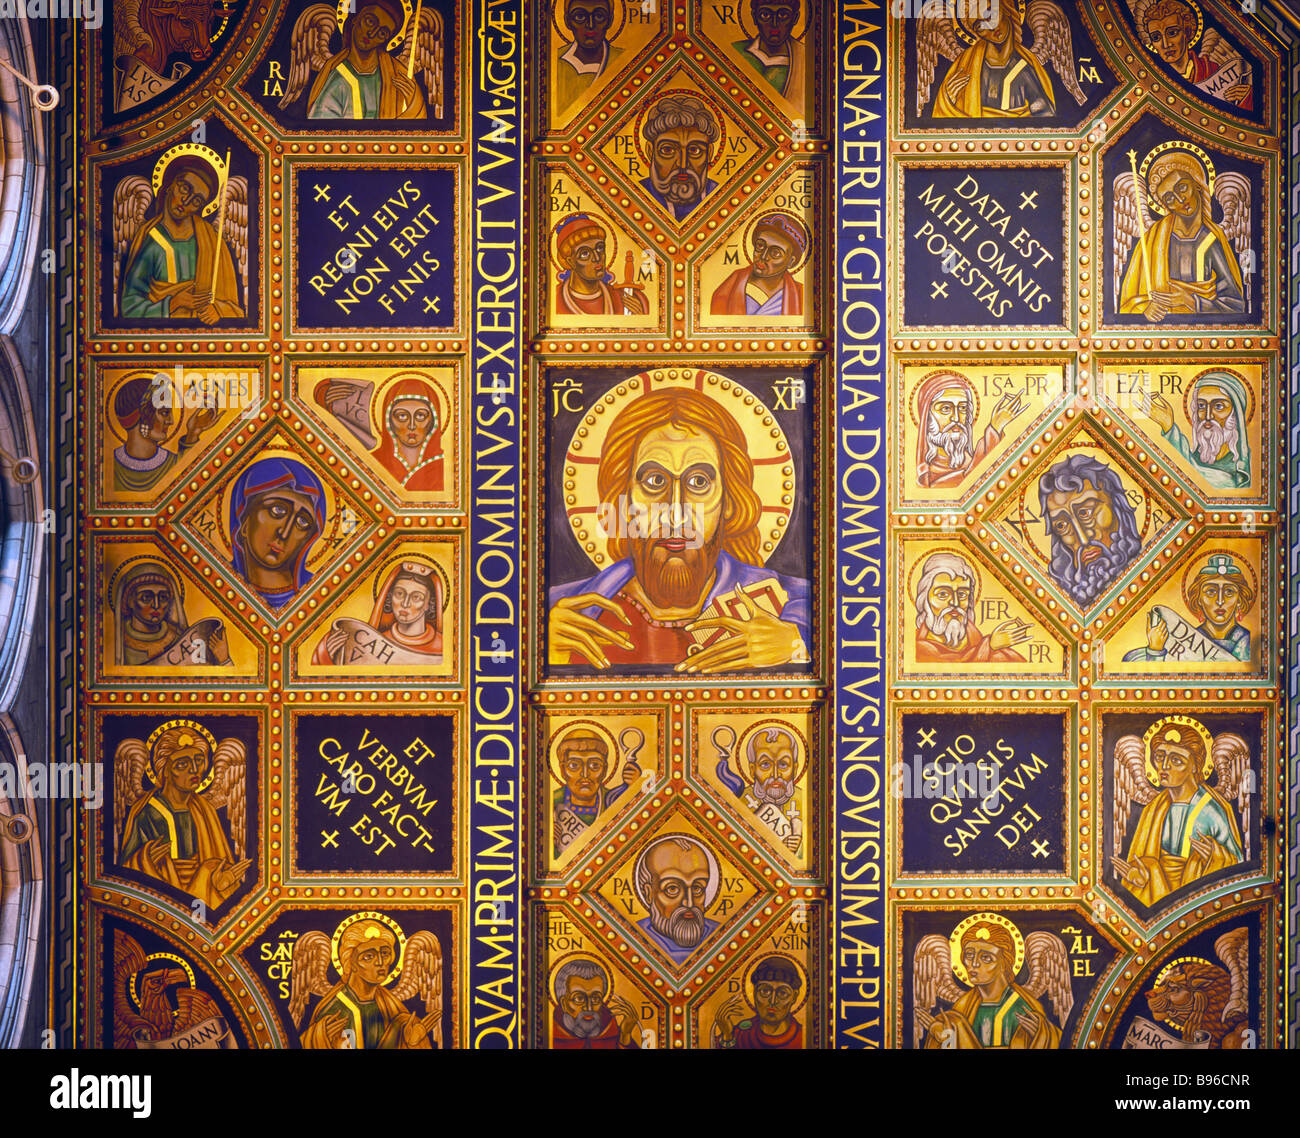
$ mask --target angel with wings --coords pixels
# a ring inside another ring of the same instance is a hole
[[[1145,47],[1185,79],[1200,88],[1208,97],[1248,110],[1254,109],[1251,68],[1232,44],[1213,27],[1206,28],[1201,10],[1194,0],[1128,0]]]
[[[426,1049],[443,1046],[443,963],[441,946],[435,933],[423,929],[406,938],[395,921],[378,912],[355,913],[339,925],[332,938],[315,929],[300,936],[294,947],[290,976],[290,1012],[295,1028],[301,1024],[310,997],[319,996],[306,1029],[300,1033],[301,1046],[310,1049]],[[425,1006],[423,1016],[407,1008],[406,1002],[418,996]],[[328,982],[331,968],[340,976],[337,984]]]
[[[113,200],[113,293],[116,316],[160,320],[195,320],[210,326],[224,319],[244,317],[248,282],[248,185],[245,177],[229,177],[227,162],[207,146],[187,142],[167,150],[159,159],[149,179],[129,174],[116,185]],[[235,260],[240,266],[240,278],[235,276]],[[216,225],[207,220],[216,212]]]
[[[117,864],[158,879],[201,900],[210,909],[215,909],[235,892],[252,862],[245,855],[246,817],[246,748],[237,737],[217,741],[205,727],[191,720],[177,719],[162,724],[146,741],[127,737],[116,748],[114,763],[115,830],[119,837]],[[230,839],[217,811],[225,807]]]
[[[306,118],[316,120],[425,119],[431,104],[436,118],[444,114],[444,29],[442,13],[419,2],[413,15],[409,0],[340,0],[336,8],[324,3],[309,4],[298,17],[291,33],[289,75],[280,109],[293,109],[306,89]],[[341,42],[337,51],[331,49],[336,36]]]
[[[1113,179],[1113,252],[1112,281],[1117,312],[1143,315],[1152,324],[1173,316],[1247,313],[1247,295],[1243,280],[1254,268],[1250,182],[1237,172],[1216,173],[1207,152],[1188,141],[1173,140],[1153,148],[1138,168],[1134,151],[1129,152],[1130,168]],[[1222,210],[1222,225],[1212,220],[1213,202]]]
[[[984,911],[965,918],[948,937],[932,933],[919,939],[913,954],[914,1047],[929,1049],[1055,1049],[1074,1004],[1067,947],[1056,934],[1040,930],[1023,937],[1015,924],[1005,916]],[[1044,994],[1051,1002],[1052,1016],[1040,1001]],[[1025,972],[1023,984],[1016,979]]]
[[[939,57],[951,62],[933,102],[932,118],[995,118],[1050,117],[1057,113],[1056,95],[1045,64],[1049,63],[1079,106],[1087,99],[1077,80],[1071,26],[1062,8],[1051,0],[1001,0],[987,18],[974,12],[947,17],[926,15],[919,20],[917,34],[917,115],[922,114],[929,100]],[[1024,44],[1024,31],[1027,26],[1032,36],[1032,49]]]
[[[1112,867],[1122,883],[1142,905],[1150,907],[1180,887],[1249,859],[1249,800],[1256,781],[1246,740],[1228,732],[1213,737],[1200,721],[1185,715],[1168,715],[1151,725],[1142,738],[1127,734],[1117,741],[1113,761],[1114,808]],[[1125,852],[1132,802],[1142,807]],[[1236,811],[1240,812],[1242,824],[1239,829]]]

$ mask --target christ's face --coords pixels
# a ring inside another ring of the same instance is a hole
[[[1159,19],[1148,21],[1146,28],[1149,48],[1160,56],[1164,62],[1180,70],[1185,66],[1189,45],[1189,33],[1180,13],[1175,13]]]
[[[250,560],[269,569],[275,569],[294,564],[300,552],[319,532],[313,502],[307,495],[292,490],[275,490],[257,497],[247,510],[241,528],[245,551]]]
[[[794,242],[785,235],[774,229],[760,227],[755,233],[752,240],[753,249],[752,270],[754,276],[768,280],[779,278],[788,271],[793,262],[797,259]]]
[[[186,171],[172,181],[167,191],[165,205],[169,218],[174,221],[181,221],[191,217],[204,208],[211,199],[209,186],[202,177],[192,171]]]
[[[646,432],[634,453],[630,494],[632,507],[652,521],[648,537],[633,540],[632,555],[638,579],[653,604],[677,609],[699,603],[715,565],[721,537],[724,491],[721,455],[715,438],[691,427],[669,423]]]
[[[390,425],[396,440],[403,446],[414,448],[423,446],[434,426],[434,416],[427,402],[421,399],[405,399],[399,398],[392,404],[389,414]]]

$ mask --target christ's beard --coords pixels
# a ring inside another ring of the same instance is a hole
[[[630,552],[636,577],[650,602],[658,609],[694,609],[702,603],[709,580],[715,569],[722,538],[720,528],[707,542],[695,548],[687,547],[680,550],[667,550],[657,543],[658,539],[640,539],[632,541]]]
[[[693,948],[703,939],[705,931],[703,910],[695,907],[683,907],[676,910],[666,919],[661,918],[657,909],[652,909],[650,915],[652,928],[657,932],[682,948]]]
[[[930,633],[944,640],[948,646],[955,649],[961,646],[966,636],[966,616],[955,609],[946,609],[943,613],[937,614],[927,604],[925,612],[925,624]],[[955,614],[948,617],[948,613]]]
[[[1238,435],[1235,415],[1224,424],[1219,424],[1216,420],[1210,419],[1197,424],[1195,430],[1198,456],[1202,463],[1212,464],[1223,451],[1226,445],[1230,453],[1235,454]]]
[[[689,204],[698,203],[704,195],[704,177],[691,168],[675,169],[665,178],[661,178],[652,166],[650,173],[652,187],[672,204]]]
[[[770,803],[776,806],[781,806],[790,800],[794,792],[794,780],[783,780],[779,778],[766,779],[756,779],[751,788],[751,793],[759,804]]]
[[[973,449],[971,434],[965,427],[958,423],[944,430],[931,429],[927,435],[927,441],[931,448],[931,461],[940,449],[944,452],[948,466],[954,469],[962,469],[968,465],[969,457]]]
[[[584,1012],[575,1017],[566,1012],[561,1012],[562,1024],[570,1034],[582,1038],[591,1038],[599,1033],[600,1017],[598,1013]]]

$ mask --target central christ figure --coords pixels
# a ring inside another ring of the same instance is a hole
[[[735,418],[713,398],[689,388],[668,388],[643,395],[628,403],[614,419],[601,451],[597,480],[599,499],[614,517],[633,519],[626,531],[606,535],[613,564],[591,577],[551,589],[547,652],[551,665],[581,664],[604,670],[612,666],[671,667],[680,672],[712,672],[808,664],[810,593],[808,580],[777,574],[761,565],[760,521],[765,507],[754,487],[754,468],[745,436]]]

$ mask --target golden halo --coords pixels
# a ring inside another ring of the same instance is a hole
[[[1195,12],[1197,20],[1196,30],[1188,44],[1189,48],[1194,47],[1202,37],[1204,26],[1204,19],[1202,10],[1195,0],[1181,0]],[[1156,54],[1147,39],[1145,27],[1139,25],[1138,30],[1144,46],[1149,52]]]
[[[710,144],[710,164],[724,153],[727,134],[726,119],[718,103],[710,96],[701,91],[684,88],[673,88],[659,91],[653,98],[644,101],[633,125],[634,142],[639,154],[648,170],[651,165],[651,157],[645,143],[642,125],[651,109],[664,99],[671,96],[684,96],[699,100],[709,108],[719,129],[719,137]]]
[[[775,416],[760,399],[737,382],[714,372],[691,368],[671,368],[639,373],[614,386],[590,407],[576,428],[565,455],[563,484],[566,515],[577,542],[597,568],[607,567],[609,557],[600,525],[597,480],[601,451],[614,419],[632,399],[666,388],[691,388],[709,397],[734,416],[743,430],[750,423],[753,429],[746,435],[754,470],[754,489],[763,503],[781,503],[775,506],[764,505],[760,551],[765,561],[776,550],[788,524],[798,486],[786,436]]]
[[[438,417],[438,431],[445,433],[448,425],[447,409],[450,405],[450,400],[442,384],[426,371],[406,370],[391,374],[376,387],[369,409],[369,417],[372,433],[377,441],[381,438],[385,425],[380,418],[388,389],[397,383],[407,379],[415,379],[425,383],[433,389],[434,410]],[[324,380],[317,388],[322,391],[329,380]]]
[[[792,1006],[789,1014],[793,1015],[803,1008],[807,1001],[809,992],[809,983],[807,969],[795,958],[785,953],[777,952],[760,952],[753,958],[745,969],[742,984],[742,995],[751,1010],[757,1011],[751,995],[753,987],[752,975],[759,963],[774,956],[778,957],[791,963],[801,978],[800,995]]]
[[[612,251],[607,254],[606,271],[611,273],[618,253],[618,237],[617,230],[611,221],[605,216],[592,209],[583,209],[575,212],[585,214],[605,230],[607,239],[612,245]],[[566,271],[558,256],[558,226],[574,214],[567,214],[561,220],[551,227],[547,242],[548,256],[557,273]]]
[[[927,373],[916,382],[908,396],[909,413],[913,423],[918,429],[924,429],[919,420],[918,389],[933,377],[947,375],[954,377],[953,386],[965,386],[969,391],[971,397],[972,413],[969,425],[972,431],[979,417],[980,403],[973,381],[963,373],[950,368],[942,368]]]
[[[218,185],[217,191],[200,213],[205,217],[215,211],[222,198],[228,174],[225,161],[210,147],[198,143],[188,142],[173,147],[164,152],[154,167],[151,179],[152,188],[156,199],[159,193],[167,167],[176,159],[187,156],[196,156],[206,161],[217,175]]]
[[[778,718],[767,718],[754,723],[745,729],[731,750],[731,763],[733,771],[748,783],[749,776],[744,767],[744,755],[750,739],[759,732],[775,727],[795,737],[802,751],[802,765],[797,767],[792,781],[796,784],[807,770],[809,751],[808,740],[802,731],[786,721]]]
[[[1167,211],[1151,192],[1147,177],[1148,170],[1154,159],[1163,153],[1173,150],[1182,150],[1192,155],[1201,163],[1207,179],[1207,191],[1212,198],[1215,183],[1216,173],[1213,163],[1206,151],[1187,140],[1174,139],[1160,144],[1151,150],[1143,160],[1139,168],[1139,176],[1146,188],[1146,198],[1149,208],[1162,217]]]
[[[397,978],[402,971],[406,938],[401,928],[393,918],[376,911],[360,911],[343,920],[336,929],[331,939],[331,962],[338,975],[343,979],[343,973],[339,957],[339,945],[342,934],[353,924],[364,919],[374,920],[386,926],[393,932],[397,942],[398,949],[394,965],[388,976],[383,982],[384,987]]]
[[[963,16],[950,17],[956,36],[968,45],[974,45],[978,38],[964,25],[968,21],[974,21],[975,17]],[[1023,20],[1023,6],[1020,0],[1002,0],[1002,4],[1016,13]],[[981,25],[988,19],[987,15],[977,20]],[[1000,18],[1000,8],[994,8],[989,14],[998,13]]]
[[[702,908],[705,913],[711,907],[719,892],[721,881],[720,865],[717,857],[711,848],[702,840],[691,832],[670,832],[660,834],[645,845],[637,856],[631,870],[630,879],[635,895],[648,914],[651,910],[649,899],[643,896],[638,881],[638,868],[645,857],[658,845],[670,840],[686,839],[703,850],[709,867],[709,875],[706,885],[705,898]]]
[[[555,759],[559,744],[569,735],[580,729],[589,730],[601,737],[606,744],[608,757],[606,768],[601,779],[601,787],[612,788],[615,784],[611,780],[618,772],[620,768],[619,760],[621,749],[616,743],[612,732],[602,724],[592,718],[567,722],[548,741],[548,763],[550,772],[559,786],[565,785],[565,781],[557,769]]]
[[[798,17],[791,29],[790,35],[792,39],[800,39],[807,29],[809,14],[802,0],[790,0],[791,4],[797,2],[803,22],[801,26]],[[756,30],[752,32],[745,26],[745,13],[749,7],[749,0],[738,0],[737,7],[737,19],[743,35],[752,41],[757,38]],[[814,4],[817,0],[810,0]]]
[[[1239,427],[1244,432],[1245,428],[1253,419],[1256,408],[1256,400],[1254,391],[1243,375],[1233,369],[1222,366],[1216,366],[1204,370],[1193,377],[1184,394],[1183,406],[1189,424],[1195,422],[1191,406],[1192,397],[1198,384],[1217,375],[1226,374],[1238,380],[1247,393],[1248,401],[1246,411],[1247,421]]]
[[[309,555],[307,565],[313,569],[328,561],[341,523],[338,498],[332,484],[296,452],[281,447],[256,451],[248,463],[232,471],[219,491],[217,527],[221,544],[219,550],[227,560],[233,560],[233,543],[229,528],[229,506],[235,484],[243,470],[252,462],[273,458],[288,459],[312,472],[324,489],[326,525],[313,543],[313,553]]]
[[[742,249],[748,252],[751,247],[750,242],[752,234],[759,221],[775,214],[781,215],[794,223],[804,236],[804,251],[797,262],[790,265],[786,271],[793,273],[802,268],[812,256],[813,244],[811,231],[802,218],[787,209],[762,209],[751,218],[742,234]]]
[[[443,584],[443,601],[440,611],[445,611],[449,602],[450,590],[449,578],[444,568],[426,554],[409,553],[404,555],[394,557],[382,564],[374,579],[372,591],[373,602],[378,603],[382,584],[394,566],[404,563],[416,563],[430,568]]]
[[[402,26],[388,43],[385,48],[391,52],[401,44],[405,37],[410,24],[412,13],[412,6],[410,0],[400,0],[404,15]],[[336,23],[340,33],[346,21],[352,13],[350,10],[352,6],[351,0],[338,0],[336,8]],[[362,6],[358,2],[357,9]]]
[[[161,785],[155,772],[153,751],[156,742],[162,734],[174,727],[188,727],[206,740],[208,745],[206,775],[196,788],[196,793],[201,793],[206,790],[213,780],[215,773],[213,758],[217,744],[213,734],[201,724],[193,720],[177,718],[166,722],[152,732],[146,744],[149,755],[146,772],[155,786]]]
[[[1125,497],[1133,511],[1142,549],[1144,549],[1151,522],[1150,502],[1140,483],[1107,451],[1096,443],[1087,442],[1070,445],[1059,451],[1023,485],[1020,496],[1019,513],[1015,523],[1021,534],[1028,539],[1030,547],[1043,564],[1050,564],[1051,542],[1043,517],[1030,517],[1030,507],[1037,515],[1038,505],[1038,487],[1049,469],[1073,454],[1087,453],[1108,467],[1119,479],[1125,490]],[[1107,585],[1106,592],[1137,563],[1136,557]],[[1141,500],[1135,505],[1129,495],[1135,488]]]
[[[145,972],[149,962],[155,960],[168,960],[180,965],[186,973],[191,988],[196,989],[196,978],[193,969],[189,963],[178,955],[166,952],[160,952],[146,955],[145,966],[131,974],[129,985],[129,992],[131,1001],[138,1011],[140,1004],[137,989],[138,977]]]
[[[178,573],[158,557],[147,554],[141,554],[127,559],[119,565],[110,578],[107,594],[110,611],[116,612],[116,584],[128,567],[138,562],[148,562],[157,567],[160,572],[172,581],[176,590],[178,603],[183,607],[184,603],[184,585]]]
[[[606,999],[614,994],[614,976],[611,968],[586,950],[575,950],[564,954],[555,960],[551,968],[547,988],[552,1005],[559,1006],[558,994],[555,989],[555,985],[558,972],[563,965],[571,960],[585,960],[597,966],[607,978],[607,989]]]
[[[921,575],[921,567],[932,554],[940,552],[949,553],[959,557],[971,567],[977,579],[972,583],[973,601],[977,600],[983,584],[981,571],[982,567],[967,549],[961,546],[944,544],[926,548],[924,555],[917,558],[908,572],[907,595],[914,606],[917,602],[916,585]]]
[[[959,980],[968,985],[972,984],[961,956],[961,943],[964,933],[975,924],[986,923],[995,924],[1007,930],[1012,938],[1014,946],[1014,960],[1010,975],[1013,980],[1019,973],[1024,961],[1024,940],[1017,926],[1008,918],[1000,914],[989,912],[983,912],[971,915],[958,924],[949,938],[949,946],[953,972]]]
[[[1242,572],[1242,574],[1250,583],[1253,594],[1257,601],[1260,596],[1258,579],[1253,569],[1240,553],[1223,549],[1206,549],[1189,563],[1184,571],[1181,583],[1181,591],[1184,602],[1190,611],[1193,607],[1191,589],[1200,572],[1208,563],[1209,558],[1216,555],[1228,555]]]
[[[1187,956],[1177,958],[1169,962],[1157,975],[1153,983],[1153,987],[1158,986],[1169,972],[1180,965],[1194,962],[1203,964],[1209,967],[1214,967],[1210,962],[1200,957]],[[1170,1018],[1163,1018],[1163,1022],[1181,1033],[1184,1029],[1183,1021],[1176,1021]]]
[[[1183,715],[1168,715],[1154,722],[1145,732],[1142,741],[1144,766],[1149,783],[1158,789],[1160,784],[1151,756],[1151,746],[1153,738],[1161,729],[1168,725],[1186,726],[1192,729],[1201,740],[1204,747],[1205,755],[1201,772],[1201,779],[1208,778],[1213,769],[1212,755],[1213,741],[1211,734],[1205,726],[1192,717]]]
[[[611,8],[611,26],[606,35],[606,42],[609,43],[616,39],[625,26],[627,15],[627,7],[623,0],[610,0]],[[566,43],[572,42],[573,37],[571,32],[564,23],[562,13],[565,6],[565,0],[554,0],[552,7],[552,23],[560,39]],[[620,15],[616,23],[614,18],[616,10]]]
[[[120,377],[107,390],[104,402],[104,417],[113,436],[125,443],[129,433],[122,428],[113,409],[117,391],[127,383],[138,378],[146,377],[156,382],[156,376],[166,375],[173,391],[172,402],[168,410],[173,412],[173,427],[160,446],[172,440],[180,431],[184,417],[183,412],[177,413],[178,409],[184,409],[184,394],[182,389],[176,382],[176,374],[174,369],[170,374],[161,368],[156,369],[142,369],[130,372]]]

